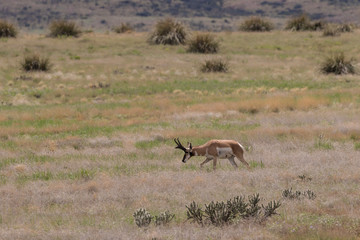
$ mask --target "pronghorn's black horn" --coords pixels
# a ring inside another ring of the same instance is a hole
[[[175,137],[174,142],[178,145],[174,148],[177,148],[183,150],[185,153],[186,149],[181,143],[179,140],[179,138],[176,139]]]

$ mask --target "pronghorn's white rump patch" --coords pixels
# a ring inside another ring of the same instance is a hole
[[[240,147],[241,147],[244,152],[245,150],[245,148],[239,143],[238,143]]]
[[[217,152],[219,158],[226,158],[230,157],[234,155],[233,152],[232,148],[229,147],[221,148],[218,147],[216,148]]]

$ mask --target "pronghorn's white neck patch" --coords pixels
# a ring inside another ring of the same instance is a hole
[[[194,155],[197,156],[198,156],[198,155],[197,151],[194,151]]]

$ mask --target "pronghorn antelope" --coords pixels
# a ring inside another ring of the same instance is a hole
[[[174,140],[177,145],[178,146],[174,147],[180,149],[184,151],[184,155],[182,161],[184,163],[192,157],[195,156],[204,156],[207,158],[200,165],[201,169],[204,164],[212,160],[213,160],[213,169],[216,170],[217,159],[223,159],[227,158],[235,169],[238,167],[234,159],[235,157],[239,160],[245,165],[249,168],[249,164],[245,160],[243,156],[244,150],[242,145],[236,141],[232,140],[211,140],[204,144],[199,146],[193,147],[191,143],[188,143],[188,147],[186,149],[180,142],[178,138]]]

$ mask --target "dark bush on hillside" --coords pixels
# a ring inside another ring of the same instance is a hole
[[[296,17],[291,18],[287,23],[285,28],[286,30],[297,31],[304,31],[313,30],[313,26],[308,16],[304,14],[301,15]]]
[[[50,33],[49,36],[52,37],[63,37],[61,36],[70,37],[78,37],[81,33],[81,31],[75,22],[68,21],[64,20],[59,20],[51,23],[49,29],[50,29]]]
[[[228,62],[222,59],[218,58],[219,59],[214,59],[204,60],[206,61],[202,64],[201,69],[202,72],[227,72],[229,68],[228,63]]]
[[[325,74],[334,74],[338,75],[345,74],[354,74],[355,72],[355,68],[353,64],[353,60],[351,58],[350,60],[346,59],[344,53],[336,53],[326,58],[324,62],[321,66],[321,72]]]
[[[166,18],[166,19],[161,20],[155,25],[155,29],[154,30],[151,34],[148,40],[148,42],[153,44],[174,45],[185,44],[188,35],[187,31],[185,27],[182,23],[176,21],[170,18]]]
[[[217,53],[219,50],[219,43],[212,34],[208,33],[199,33],[191,39],[188,44],[188,48],[187,50],[188,52],[197,53],[207,53],[205,54],[213,53]]]
[[[242,31],[255,31],[257,32],[270,31],[274,29],[274,25],[268,20],[264,19],[263,18],[254,16],[247,19],[240,25],[239,29]]]
[[[134,31],[133,27],[129,24],[127,23],[123,23],[119,26],[117,26],[112,29],[114,32],[119,33],[130,33]]]
[[[7,38],[11,37],[15,38],[17,35],[17,31],[14,25],[4,20],[0,20],[0,38],[7,37]]]
[[[41,57],[37,54],[31,54],[26,56],[25,56],[22,62],[21,63],[21,68],[25,71],[49,71],[51,68],[51,66],[49,58],[43,57]]]

